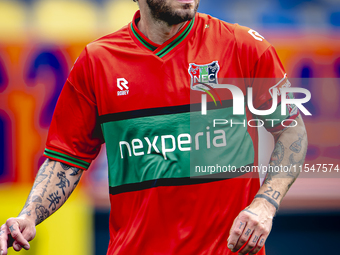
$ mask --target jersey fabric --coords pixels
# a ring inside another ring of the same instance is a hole
[[[101,38],[86,46],[76,62],[66,82],[58,102],[50,128],[45,152],[45,156],[86,170],[104,142],[107,150],[111,207],[110,220],[110,241],[107,254],[113,255],[150,254],[232,254],[227,247],[227,240],[232,223],[238,213],[251,203],[260,186],[258,174],[239,172],[242,166],[257,165],[258,151],[257,129],[249,126],[247,122],[254,117],[245,103],[243,115],[233,115],[232,93],[225,89],[214,89],[214,84],[230,83],[237,87],[246,95],[248,87],[253,87],[254,107],[258,109],[267,109],[271,104],[271,88],[287,86],[285,72],[272,46],[253,30],[237,25],[229,24],[207,15],[198,13],[172,38],[161,45],[157,45],[144,36],[137,27],[140,16],[139,10],[129,25],[114,33]],[[267,129],[283,129],[278,121],[295,117],[291,109],[285,117],[278,114],[279,108],[272,114],[278,122]],[[207,115],[201,114],[201,94],[208,95]],[[214,119],[229,120],[223,124],[214,126]],[[265,254],[264,247],[259,254]],[[230,167],[238,170],[231,172]]]

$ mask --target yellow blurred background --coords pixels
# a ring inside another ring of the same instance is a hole
[[[56,101],[73,63],[86,44],[105,34],[112,33],[128,23],[139,6],[131,0],[98,0],[94,1],[78,0],[0,0],[0,225],[9,217],[17,216],[24,204],[39,166],[44,160],[42,153],[44,149],[48,128]],[[236,22],[257,30],[273,44],[279,55],[293,84],[310,89],[313,98],[307,107],[312,113],[313,117],[304,117],[309,137],[309,146],[306,163],[313,164],[340,164],[340,81],[340,3],[332,0],[295,0],[241,0],[237,1],[217,0],[202,0],[199,11],[207,13],[232,23]],[[33,250],[19,252],[30,254],[102,254],[106,252],[108,236],[108,196],[107,169],[104,149],[88,172],[84,175],[80,186],[70,199],[58,212],[37,228],[37,236],[31,245]],[[305,213],[335,213],[339,217],[340,205],[340,172],[333,172],[328,175],[302,175],[292,187],[282,205],[282,215],[295,215],[300,212]],[[268,143],[262,142],[262,154],[268,155]],[[316,248],[307,254],[322,254]],[[282,248],[282,253],[274,252],[270,254],[286,254]],[[298,222],[300,218],[293,217],[293,221]],[[263,156],[262,160],[266,162],[267,158]]]

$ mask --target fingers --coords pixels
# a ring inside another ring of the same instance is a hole
[[[244,236],[243,234],[247,224],[247,219],[241,215],[240,216],[236,218],[232,226],[228,240],[228,248],[232,250],[233,252],[238,250],[242,245],[237,249],[237,244],[239,244],[239,240],[242,235]],[[241,242],[245,243],[248,239],[248,238],[243,242],[243,238]]]
[[[20,218],[9,218],[5,224],[1,226],[0,231],[0,255],[7,255],[7,250],[11,245],[15,251],[19,251],[23,248],[27,250],[31,246],[27,243],[35,237],[36,230],[35,232],[35,225],[28,221]]]
[[[259,252],[262,248],[263,247],[268,236],[262,235],[261,237],[260,235],[259,242],[258,240],[256,247],[248,254],[255,254]]]
[[[11,218],[6,221],[6,225],[11,235],[15,241],[13,242],[13,246],[14,250],[18,251],[21,250],[22,247],[26,249],[27,251],[30,247],[30,246],[28,242],[23,235],[20,228],[19,222],[17,219]],[[23,228],[24,230],[24,225]]]
[[[242,250],[239,251],[239,254],[255,254],[259,252],[262,248],[264,245],[267,238],[270,232],[261,227],[258,227],[253,233],[251,237],[249,239],[247,243]]]
[[[14,241],[12,247],[13,245],[13,249],[16,251],[20,251],[22,248],[22,246],[16,241]]]
[[[249,242],[253,232],[257,225],[257,222],[253,222],[255,221],[251,222],[248,222],[247,225],[237,241],[236,245],[234,247],[233,252],[235,252],[237,251],[248,242],[248,245],[252,245]]]
[[[7,255],[7,250],[8,246],[7,248],[8,235],[9,233],[7,228],[5,224],[1,226],[0,231],[0,255]]]
[[[255,231],[254,231],[252,235],[249,239],[247,243],[242,250],[239,251],[239,254],[256,254],[264,245],[265,241],[267,237],[264,232],[258,229]]]
[[[29,226],[26,226],[24,230],[23,229],[22,233],[24,237],[28,242],[32,240],[35,236],[36,232],[35,226],[33,225]]]
[[[271,227],[271,221],[265,220],[259,221],[258,215],[252,212],[242,211],[239,215],[234,222],[230,232],[230,235],[228,239],[228,248],[233,252],[239,251],[239,255],[248,254],[255,254],[260,251],[264,244],[269,234]]]

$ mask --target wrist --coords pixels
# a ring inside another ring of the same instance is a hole
[[[257,203],[261,203],[262,205],[262,206],[266,207],[267,211],[269,211],[273,217],[274,217],[279,208],[279,204],[276,201],[269,197],[264,194],[257,194],[255,197],[253,202]]]
[[[22,211],[18,216],[17,218],[20,219],[30,222],[31,224],[35,226],[36,224],[36,217],[35,213],[32,213],[28,211],[29,212]]]

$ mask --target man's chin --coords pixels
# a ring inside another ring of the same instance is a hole
[[[192,19],[195,15],[196,12],[193,10],[179,10],[176,12],[178,16],[183,17],[183,19],[187,19],[188,20]]]
[[[177,15],[173,15],[178,17],[174,19],[174,21],[176,20],[178,22],[173,24],[177,24],[193,19],[196,13],[196,11],[194,7],[191,8],[184,8],[186,9],[181,8],[175,9],[177,10],[173,13]]]
[[[164,19],[164,21],[168,23],[170,25],[176,25],[186,21],[191,20],[194,16],[195,13],[193,12],[177,12],[175,16],[171,17],[171,19]]]
[[[195,1],[192,2],[188,1],[184,1],[179,0],[175,2],[173,2],[168,6],[164,4],[162,6],[161,2],[154,0],[147,0],[147,2],[150,8],[151,12],[151,13],[156,20],[160,20],[165,22],[169,25],[175,25],[189,20],[193,18],[194,17],[198,7],[198,3],[196,7]]]

